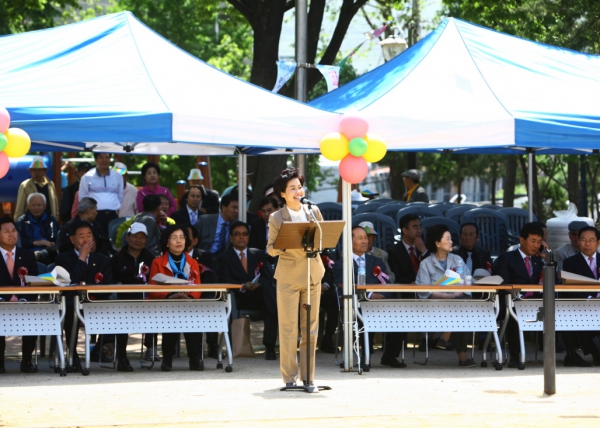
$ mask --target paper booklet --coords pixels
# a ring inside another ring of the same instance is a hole
[[[190,280],[187,280],[176,278],[162,274],[158,273],[151,279],[155,282],[160,285],[182,285],[184,284],[189,285]]]
[[[25,281],[28,285],[33,286],[49,286],[53,285],[62,286],[68,286],[71,282],[70,276],[69,272],[60,266],[56,266],[51,272],[43,274],[37,276],[25,275]]]
[[[600,283],[600,281],[580,275],[569,272],[563,270],[561,273],[562,283],[566,285],[596,285]]]
[[[498,285],[502,284],[503,280],[502,276],[496,275],[492,275],[494,276],[486,276],[474,282],[474,284],[481,285]]]
[[[434,283],[434,285],[455,285],[459,284],[462,280],[460,276],[455,272],[451,270],[447,269],[444,276],[439,280]]]

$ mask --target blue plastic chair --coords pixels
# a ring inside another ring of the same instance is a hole
[[[374,243],[374,246],[385,250],[394,244],[398,226],[389,216],[378,213],[364,213],[352,216],[352,225],[355,226],[364,221],[368,221],[372,222],[376,232],[377,232],[377,237]]]
[[[432,208],[425,204],[415,205],[409,205],[397,211],[396,218],[396,224],[399,225],[401,219],[404,215],[411,214],[417,215],[422,221],[424,218],[433,217],[444,217],[443,213],[439,210]]]
[[[381,214],[387,215],[389,217],[395,222],[397,217],[396,215],[399,210],[406,207],[406,204],[398,203],[389,203],[387,204],[382,206],[378,208],[375,212]]]
[[[395,200],[390,198],[378,198],[371,201],[366,202],[368,203],[379,202],[386,204],[395,202],[399,202]]]
[[[520,230],[525,224],[529,222],[529,214],[526,210],[519,208],[508,207],[499,209],[498,212],[506,215],[508,219],[508,239],[509,245],[515,245],[519,243]],[[533,213],[533,221],[537,221],[537,217]]]
[[[357,206],[352,215],[356,215],[364,213],[374,212],[380,207],[384,205],[386,203],[381,202],[371,201],[372,202],[365,203],[361,205]]]
[[[318,204],[318,208],[323,216],[324,220],[342,220],[342,205],[339,203],[328,202],[324,203]]]
[[[429,207],[439,210],[445,215],[445,214],[448,210],[457,206],[459,206],[455,203],[447,202],[440,202],[433,204],[429,205]]]
[[[495,210],[498,210],[502,208],[501,206],[494,204],[485,204],[483,205],[482,205],[478,208],[483,208]]]
[[[462,220],[464,213],[473,209],[478,208],[474,205],[468,204],[460,204],[450,209],[445,213],[445,217],[458,223],[459,225],[462,224]]]
[[[435,225],[442,224],[446,225],[449,229],[451,234],[453,245],[459,245],[460,243],[459,236],[460,238],[460,225],[456,222],[447,218],[443,217],[427,217],[429,218],[422,219],[421,223],[423,231],[423,234],[426,238],[428,228]]]
[[[508,247],[508,219],[506,215],[496,210],[483,208],[478,208],[466,212],[463,216],[463,223],[472,222],[478,226],[479,230],[479,242],[482,247],[490,252],[493,258],[506,251]]]
[[[114,248],[115,245],[117,232],[120,225],[130,218],[131,217],[120,217],[110,221],[108,227],[108,231],[109,239]]]
[[[41,274],[47,273],[48,271],[48,266],[42,263],[38,262],[37,263],[38,269],[38,273]]]

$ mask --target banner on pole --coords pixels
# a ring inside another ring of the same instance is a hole
[[[314,65],[320,71],[327,83],[328,92],[338,88],[339,84],[339,72],[340,68],[339,66],[325,65]]]
[[[277,76],[276,83],[272,91],[272,92],[277,93],[293,75],[298,64],[294,62],[277,61]]]

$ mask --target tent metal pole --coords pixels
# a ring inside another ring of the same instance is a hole
[[[346,223],[344,227],[343,236],[342,254],[344,266],[343,277],[343,309],[344,353],[344,371],[351,371],[353,367],[353,342],[352,338],[353,332],[352,326],[353,312],[352,286],[353,276],[352,237],[352,217],[351,194],[351,184],[342,179],[342,201],[343,219]]]
[[[295,40],[295,48],[296,64],[307,64],[307,18],[308,0],[296,0],[296,4],[295,11],[296,15]],[[295,98],[302,103],[307,103],[307,69],[304,67],[297,67],[295,73]],[[301,174],[306,176],[306,154],[295,155],[295,165]]]
[[[240,150],[238,150],[238,197],[239,205],[238,220],[246,223],[247,215],[247,156]]]
[[[533,222],[533,164],[533,158],[534,154],[532,150],[528,150],[528,183],[529,215],[529,222]]]

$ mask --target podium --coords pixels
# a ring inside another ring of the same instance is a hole
[[[306,334],[306,339],[307,343],[306,350],[306,376],[307,380],[305,385],[287,386],[280,391],[299,390],[311,393],[317,392],[320,390],[330,390],[331,388],[327,386],[315,386],[311,377],[310,323],[311,315],[310,292],[310,271],[311,259],[318,257],[319,253],[325,248],[334,248],[336,247],[345,224],[345,221],[318,221],[312,214],[315,221],[309,222],[284,222],[281,227],[274,244],[274,249],[284,249],[288,250],[297,249],[304,251],[308,262],[306,279],[307,283],[307,301],[303,308],[307,311]]]

